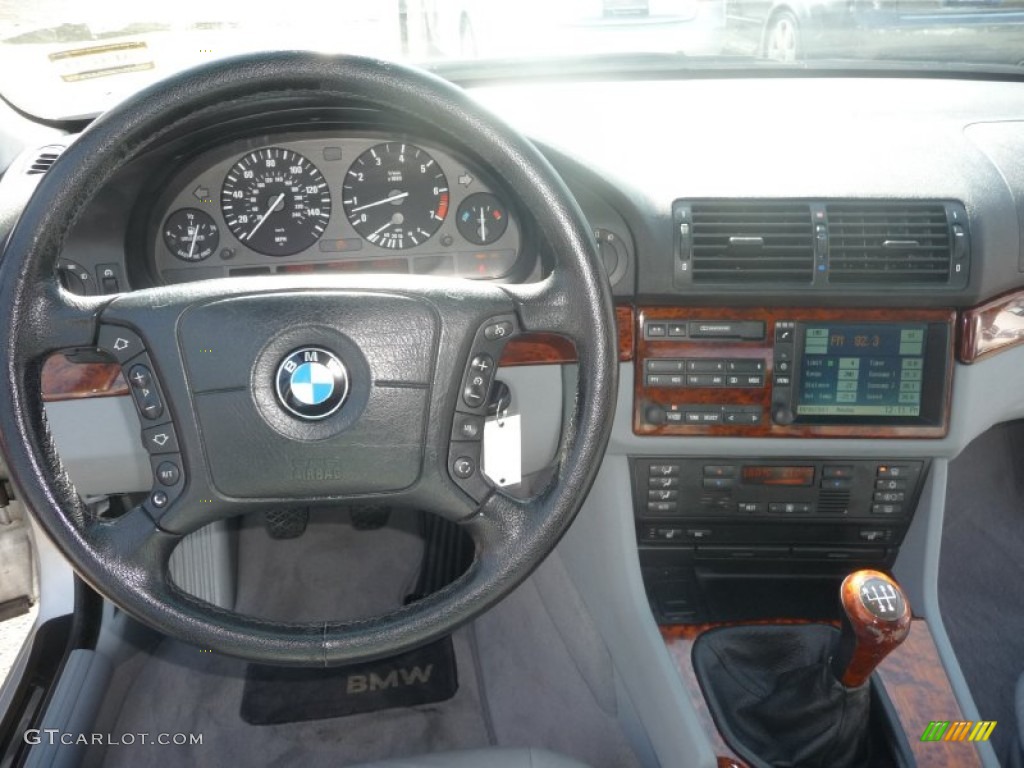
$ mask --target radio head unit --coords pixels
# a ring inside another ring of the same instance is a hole
[[[772,391],[772,420],[780,424],[828,425],[833,424],[918,425],[927,426],[943,424],[949,349],[949,327],[948,323],[898,322],[778,321],[776,325],[774,352],[775,368]]]

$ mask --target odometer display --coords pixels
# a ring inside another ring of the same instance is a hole
[[[331,197],[326,180],[318,168],[306,158],[291,150],[270,147],[253,151],[242,158],[228,171],[221,191],[221,208],[227,226],[240,242],[255,251],[269,256],[286,256],[301,252],[315,244],[324,233],[331,216]]]
[[[450,196],[446,177],[438,165],[427,152],[413,145],[400,142],[389,142],[371,147],[358,157],[347,172],[343,186],[343,205],[348,220],[359,234],[372,244],[388,249],[401,250],[422,244],[438,231],[447,216]]]

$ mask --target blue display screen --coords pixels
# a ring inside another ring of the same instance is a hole
[[[849,324],[821,325],[807,324],[805,331],[797,408],[798,416],[872,416],[915,417],[921,414],[922,393],[927,329],[926,324]]]

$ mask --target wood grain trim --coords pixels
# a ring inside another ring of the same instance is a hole
[[[995,298],[984,304],[961,312],[959,322],[958,359],[965,364],[969,364],[1020,345],[1024,343],[1024,291],[1018,291]]]
[[[665,436],[705,436],[879,438],[942,438],[948,431],[952,386],[947,385],[942,424],[937,426],[907,425],[778,425],[771,420],[771,392],[774,375],[773,342],[776,320],[811,322],[921,322],[950,324],[950,334],[946,378],[951,383],[953,372],[953,331],[957,313],[951,309],[881,309],[769,308],[729,309],[700,307],[640,307],[636,315],[633,432],[638,435]],[[673,358],[755,359],[765,362],[765,386],[761,388],[684,388],[646,387],[644,361],[658,357]],[[651,322],[754,320],[765,322],[765,339],[756,341],[697,341],[684,338],[644,339],[643,324]],[[758,406],[763,417],[758,425],[717,425],[652,424],[644,417],[648,406],[679,409],[709,404],[723,405]]]
[[[499,363],[500,366],[511,366],[573,363],[577,360],[575,348],[571,341],[563,336],[547,333],[531,333],[512,338],[506,346]],[[633,308],[629,306],[617,306],[616,311],[620,363],[633,359]]]
[[[44,402],[54,402],[89,398],[121,396],[129,393],[128,386],[117,363],[82,363],[71,360],[63,354],[57,353],[48,358],[44,364],[42,372],[42,395]]]
[[[856,687],[865,683],[884,658],[898,648],[906,638],[910,628],[911,616],[910,605],[898,584],[886,574],[879,571],[866,569],[857,571],[845,577],[840,589],[842,606],[847,615],[856,640],[848,659],[842,658],[845,669],[840,677],[843,684],[849,687]],[[866,605],[861,593],[864,585],[872,579],[878,580],[893,590],[892,594],[901,596],[903,611],[892,619],[876,616]]]
[[[982,764],[977,752],[970,742],[921,742],[920,737],[931,720],[961,721],[963,716],[953,692],[926,621],[922,619],[913,619],[905,642],[886,658],[878,668],[878,673],[892,702],[918,765],[940,768],[974,768]],[[719,766],[729,765],[722,760],[742,761],[728,746],[715,725],[694,672],[691,658],[693,643],[704,631],[737,623],[709,624],[661,627],[661,633],[690,699],[719,759]],[[783,619],[748,623],[753,624],[799,624],[808,622]]]

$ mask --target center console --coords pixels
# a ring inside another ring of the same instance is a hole
[[[633,432],[640,435],[726,435],[768,437],[941,437],[946,434],[951,386],[953,313],[945,310],[827,310],[800,308],[716,311],[698,308],[643,308],[638,315]]]
[[[760,456],[754,448],[747,454],[687,451],[688,455],[640,454],[630,458],[636,528],[642,572],[654,614],[664,624],[749,620],[783,615],[811,619],[835,619],[835,590],[842,577],[858,568],[891,569],[913,516],[930,463],[927,457],[887,457],[871,439],[940,438],[947,433],[952,382],[954,313],[946,310],[894,310],[785,308],[728,310],[686,307],[648,307],[637,310],[633,431],[639,436],[657,436],[866,439],[862,457],[831,456],[826,440],[811,456]]]

